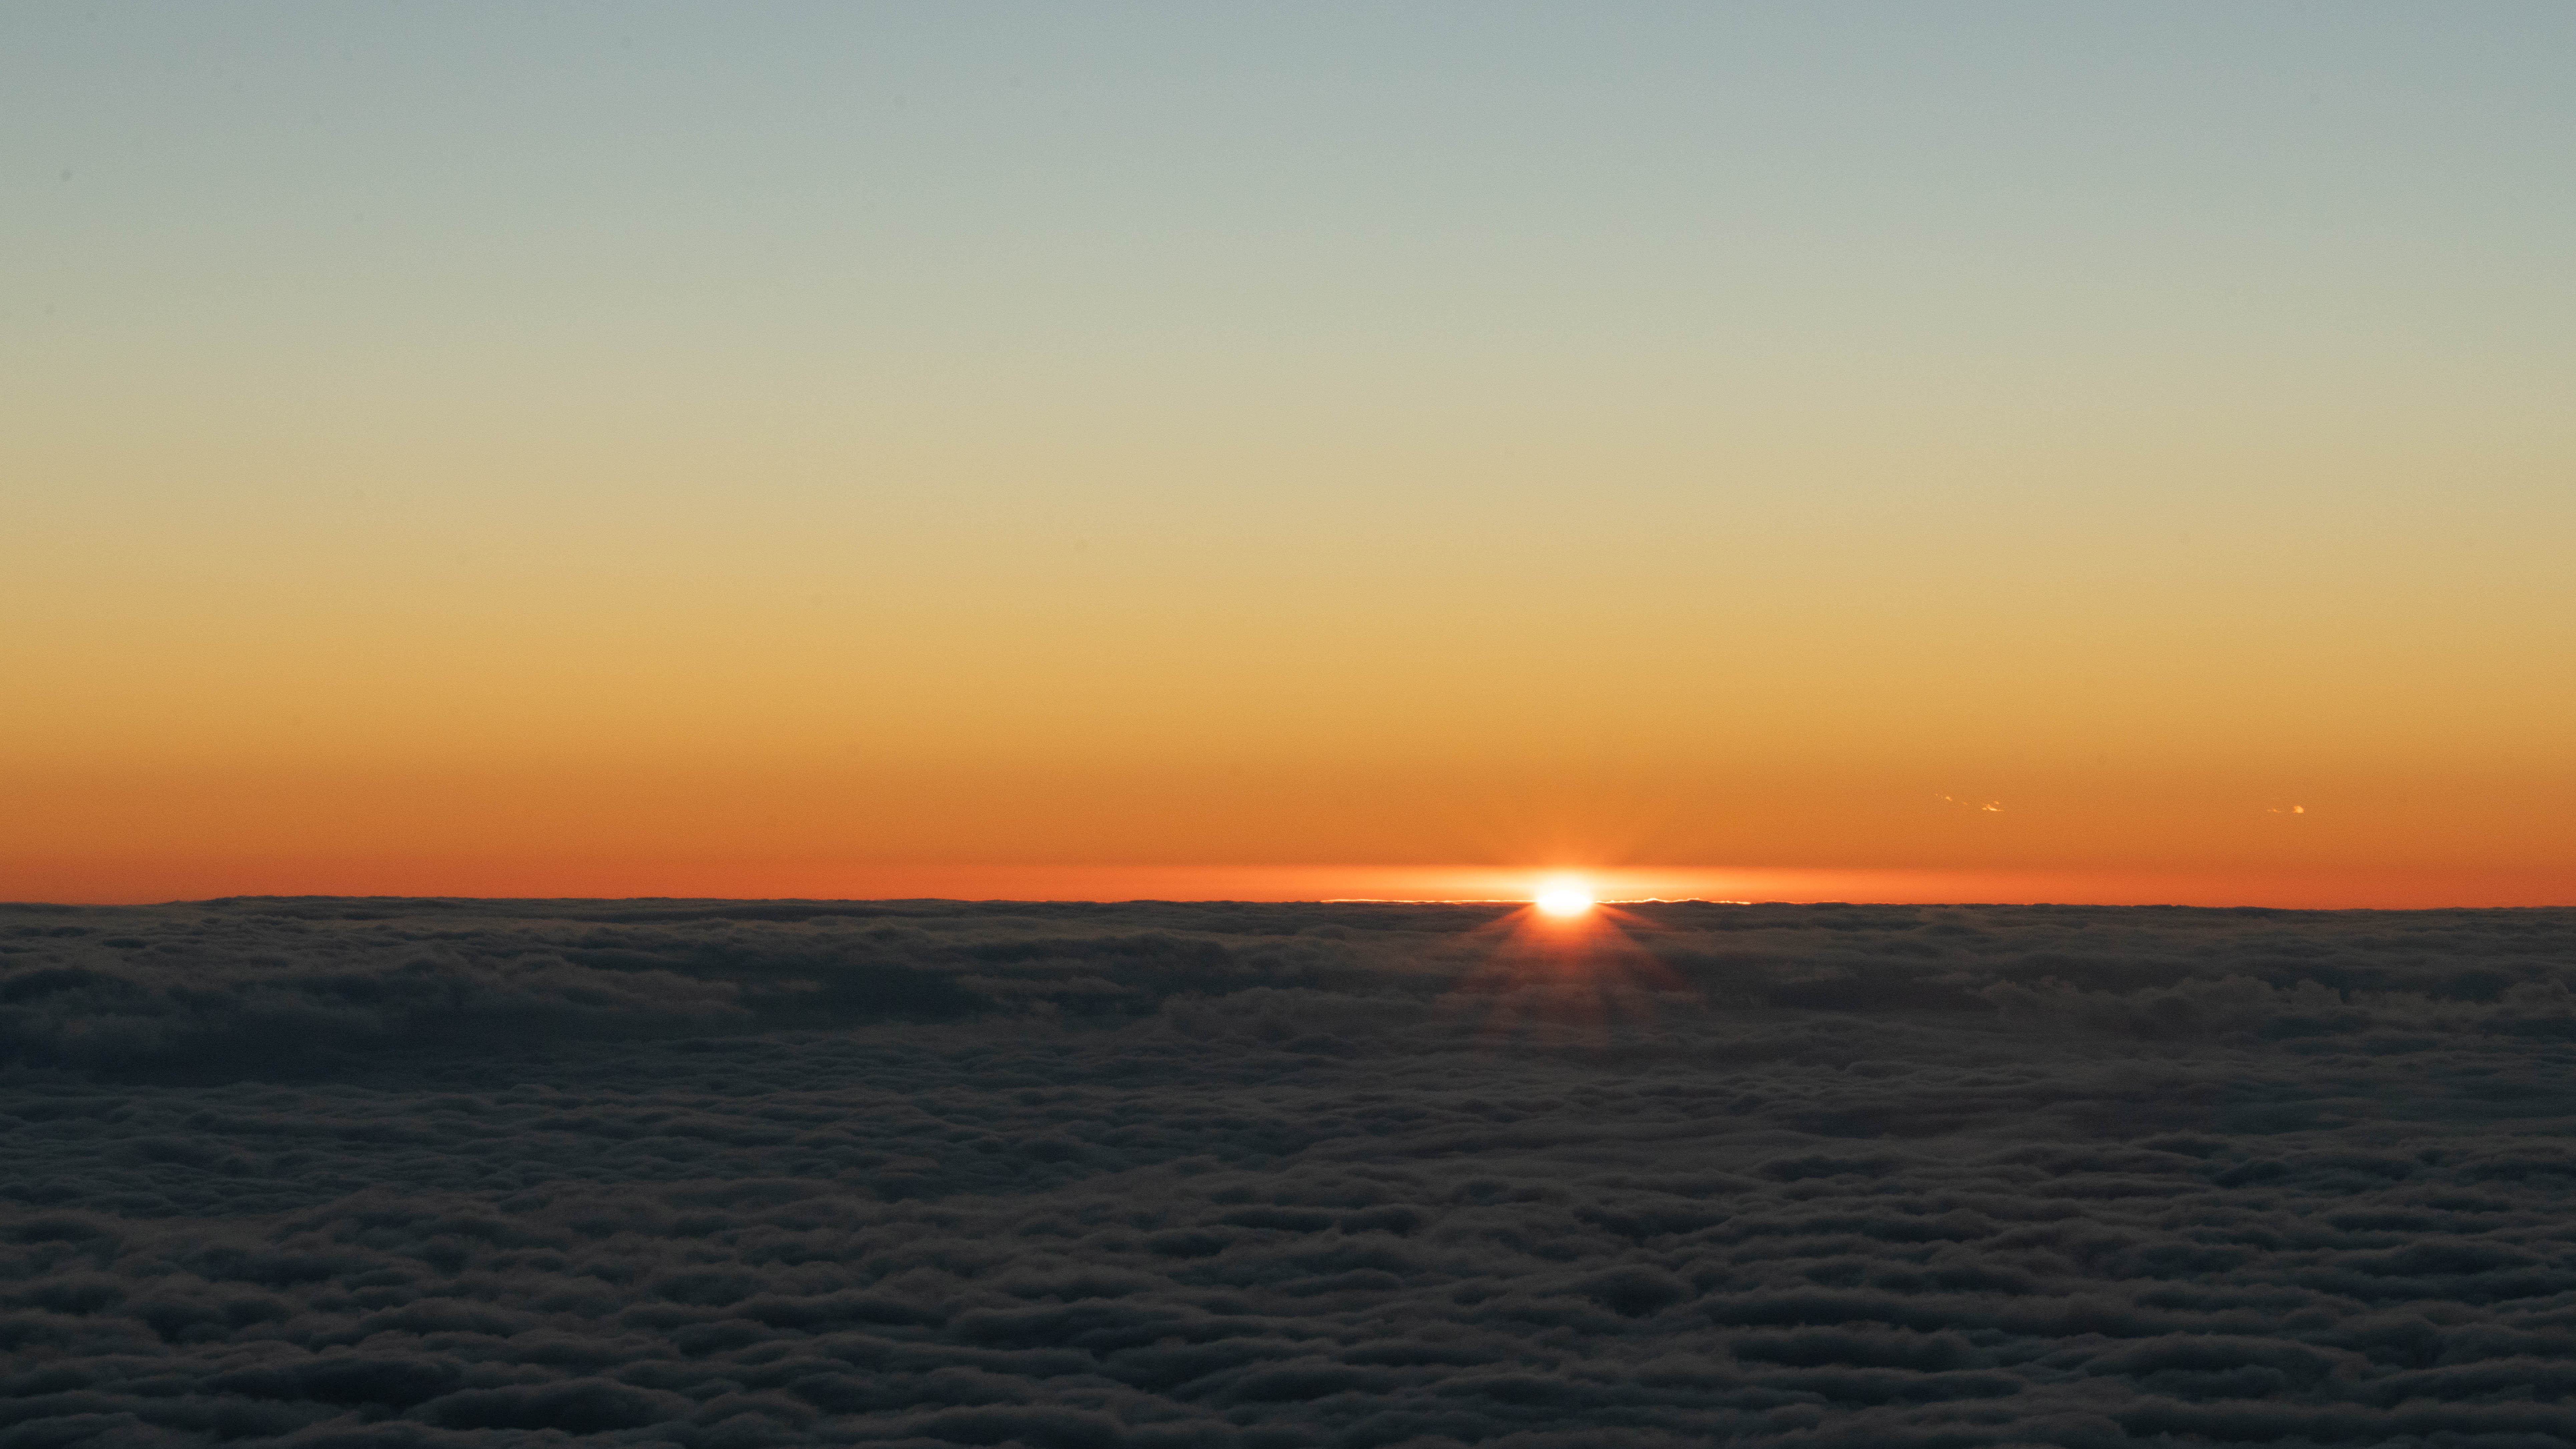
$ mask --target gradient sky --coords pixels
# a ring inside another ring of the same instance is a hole
[[[2525,5],[1076,6],[23,5],[0,24],[0,896],[134,900],[224,891],[869,894],[1003,866],[1091,870],[1082,893],[1121,894],[1116,867],[1547,865],[2080,874],[2103,900],[2189,875],[2220,896],[2330,903],[2576,899],[2576,7]]]

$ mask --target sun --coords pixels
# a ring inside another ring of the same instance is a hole
[[[1535,897],[1535,906],[1544,914],[1560,918],[1572,918],[1590,911],[1595,904],[1594,896],[1583,882],[1570,880],[1549,881]]]

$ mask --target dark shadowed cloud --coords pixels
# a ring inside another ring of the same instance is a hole
[[[0,909],[0,1449],[216,1442],[363,1445],[598,1443],[1116,1446],[1979,1445],[2555,1446],[2576,1437],[2576,997],[2576,912],[2300,913],[2029,907],[1646,906],[1575,958],[1484,907],[255,900],[168,907]]]

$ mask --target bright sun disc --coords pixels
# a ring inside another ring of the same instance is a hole
[[[1590,910],[1595,903],[1589,891],[1578,886],[1562,885],[1550,887],[1537,895],[1534,903],[1542,913],[1559,917],[1573,917]]]

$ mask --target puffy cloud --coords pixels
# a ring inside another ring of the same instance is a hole
[[[2542,1445],[2576,1434],[2576,1247],[2565,1215],[2576,1110],[2576,912],[2297,913],[2057,908],[1641,907],[1577,952],[1514,933],[1491,907],[880,903],[241,901],[142,909],[0,908],[0,1444],[786,1443],[1291,1446],[2206,1444]]]

